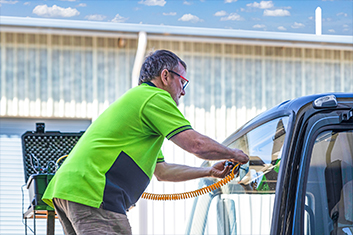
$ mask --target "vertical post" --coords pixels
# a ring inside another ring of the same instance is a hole
[[[139,234],[147,234],[148,230],[147,217],[147,209],[148,205],[147,204],[147,200],[143,199],[140,199],[139,202],[139,206],[138,204],[139,210]]]
[[[0,88],[2,96],[0,98],[0,115],[4,116],[4,115],[8,114],[7,109],[7,100],[8,92],[6,89],[6,69],[7,71],[6,65],[7,67],[6,60],[6,47],[5,47],[7,44],[5,40],[7,33],[3,32],[2,33],[0,40],[1,53],[0,58],[1,69],[0,74],[0,83],[1,87]]]
[[[99,111],[98,92],[98,85],[97,87],[98,81],[98,58],[97,60],[98,52],[98,48],[97,37],[95,36],[93,37],[92,46],[92,76],[93,94],[92,105],[92,119],[95,120],[99,115]]]
[[[34,235],[36,235],[36,212],[33,205],[32,204],[33,208],[33,225]]]
[[[50,235],[54,235],[55,227],[55,211],[47,211],[47,233],[45,234]]]
[[[317,7],[315,11],[315,23],[316,35],[322,35],[322,11],[320,7]]]
[[[138,85],[138,80],[141,67],[144,59],[147,43],[147,36],[146,32],[142,31],[140,31],[138,37],[138,45],[136,53],[135,60],[133,67],[131,81],[131,87],[134,87]]]
[[[25,235],[27,235],[27,217],[23,218],[25,219]]]
[[[138,84],[138,80],[142,63],[143,63],[147,45],[147,36],[146,32],[142,31],[138,33],[138,44],[136,52],[135,59],[132,71],[131,78],[131,88],[137,86]],[[147,220],[147,209],[148,205],[146,200],[142,199],[140,199],[138,203],[138,207],[139,209],[138,213],[139,229],[139,234],[147,234],[148,229]]]

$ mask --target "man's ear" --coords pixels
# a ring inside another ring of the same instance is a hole
[[[161,75],[161,79],[163,84],[166,85],[167,85],[168,81],[167,82],[168,78],[169,72],[167,69],[163,69],[165,70],[162,70]]]

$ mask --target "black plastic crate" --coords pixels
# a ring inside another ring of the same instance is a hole
[[[22,145],[23,155],[24,175],[26,184],[31,175],[36,174],[52,174],[55,168],[55,164],[59,158],[63,156],[68,155],[84,132],[70,133],[64,133],[57,131],[50,131],[46,132],[44,131],[45,125],[44,123],[36,123],[36,132],[30,131],[25,132],[22,136]]]
[[[62,157],[69,154],[84,132],[70,133],[64,133],[57,131],[53,131],[45,132],[45,123],[36,123],[36,131],[27,131],[22,136],[22,140],[23,160],[25,181],[27,184],[27,188],[29,191],[30,208],[37,210],[54,210],[42,201],[42,197],[48,184],[54,175],[57,168],[64,160],[57,161]]]

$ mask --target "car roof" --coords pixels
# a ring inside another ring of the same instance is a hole
[[[262,113],[258,115],[249,121],[239,128],[224,141],[223,144],[228,144],[236,138],[240,133],[240,135],[250,129],[261,124],[265,120],[291,114],[291,113],[298,114],[303,107],[321,97],[332,95],[334,95],[339,103],[343,99],[350,99],[353,103],[353,93],[344,93],[335,92],[331,93],[315,94],[300,97],[285,101]]]

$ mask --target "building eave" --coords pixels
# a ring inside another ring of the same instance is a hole
[[[335,35],[323,35],[277,32],[224,29],[210,28],[158,25],[138,24],[122,23],[70,20],[34,18],[0,16],[0,31],[55,34],[101,36],[136,38],[139,32],[143,31],[147,33],[149,39],[157,38],[167,40],[203,42],[237,43],[257,45],[272,45],[298,47],[331,48],[353,50],[353,36]]]

